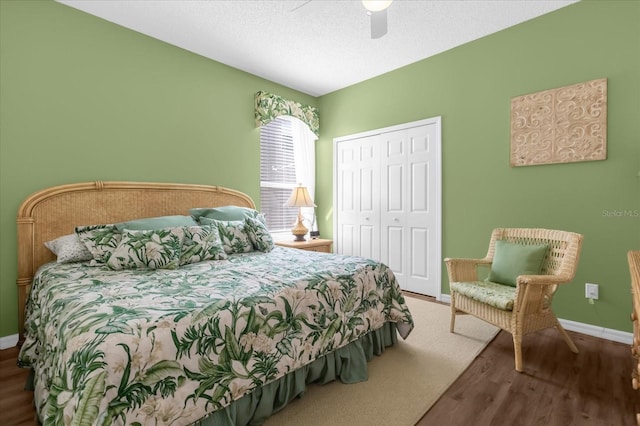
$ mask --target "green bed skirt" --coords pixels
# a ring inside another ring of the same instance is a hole
[[[367,363],[376,355],[382,354],[386,347],[392,346],[397,343],[396,323],[385,323],[384,326],[361,337],[357,340],[275,381],[270,383],[235,401],[225,408],[195,423],[199,426],[230,426],[261,425],[269,416],[285,407],[292,400],[297,397],[302,397],[308,384],[315,383],[323,384],[339,379],[344,383],[356,383],[368,380]]]

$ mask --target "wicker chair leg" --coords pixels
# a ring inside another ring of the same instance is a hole
[[[450,328],[450,333],[454,333],[454,331],[456,315],[455,300],[455,296],[454,292],[451,292],[450,311],[451,311]]]
[[[568,346],[569,346],[571,351],[575,353],[579,353],[578,349],[566,331],[560,324],[558,321],[555,327],[559,330]]]
[[[522,337],[515,334],[512,334],[514,347],[515,365],[515,370],[518,372],[523,372],[522,349],[521,345]]]

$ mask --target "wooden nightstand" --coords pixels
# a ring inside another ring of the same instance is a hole
[[[276,241],[275,244],[279,246],[293,248],[310,251],[332,253],[332,240],[326,239],[309,239],[306,241],[301,242],[291,241]]]

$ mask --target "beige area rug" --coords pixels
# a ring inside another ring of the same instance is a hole
[[[498,332],[497,328],[468,315],[459,315],[456,320],[456,334],[449,333],[450,313],[449,306],[409,297],[405,297],[415,322],[415,328],[406,340],[398,339],[398,344],[386,350],[381,356],[375,357],[369,364],[369,379],[365,383],[345,384],[335,381],[325,385],[311,384],[302,398],[294,400],[286,408],[272,416],[264,425],[269,426],[383,425],[404,426],[413,426],[461,374]]]

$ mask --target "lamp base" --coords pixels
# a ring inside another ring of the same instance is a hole
[[[305,234],[300,235],[296,235],[294,234],[295,237],[293,241],[296,242],[302,242],[306,241],[305,237],[304,236]]]
[[[303,237],[307,234],[308,230],[309,229],[305,227],[303,223],[303,217],[301,213],[299,213],[298,216],[297,222],[292,230],[292,233],[295,237],[294,241],[305,241],[307,240]]]

